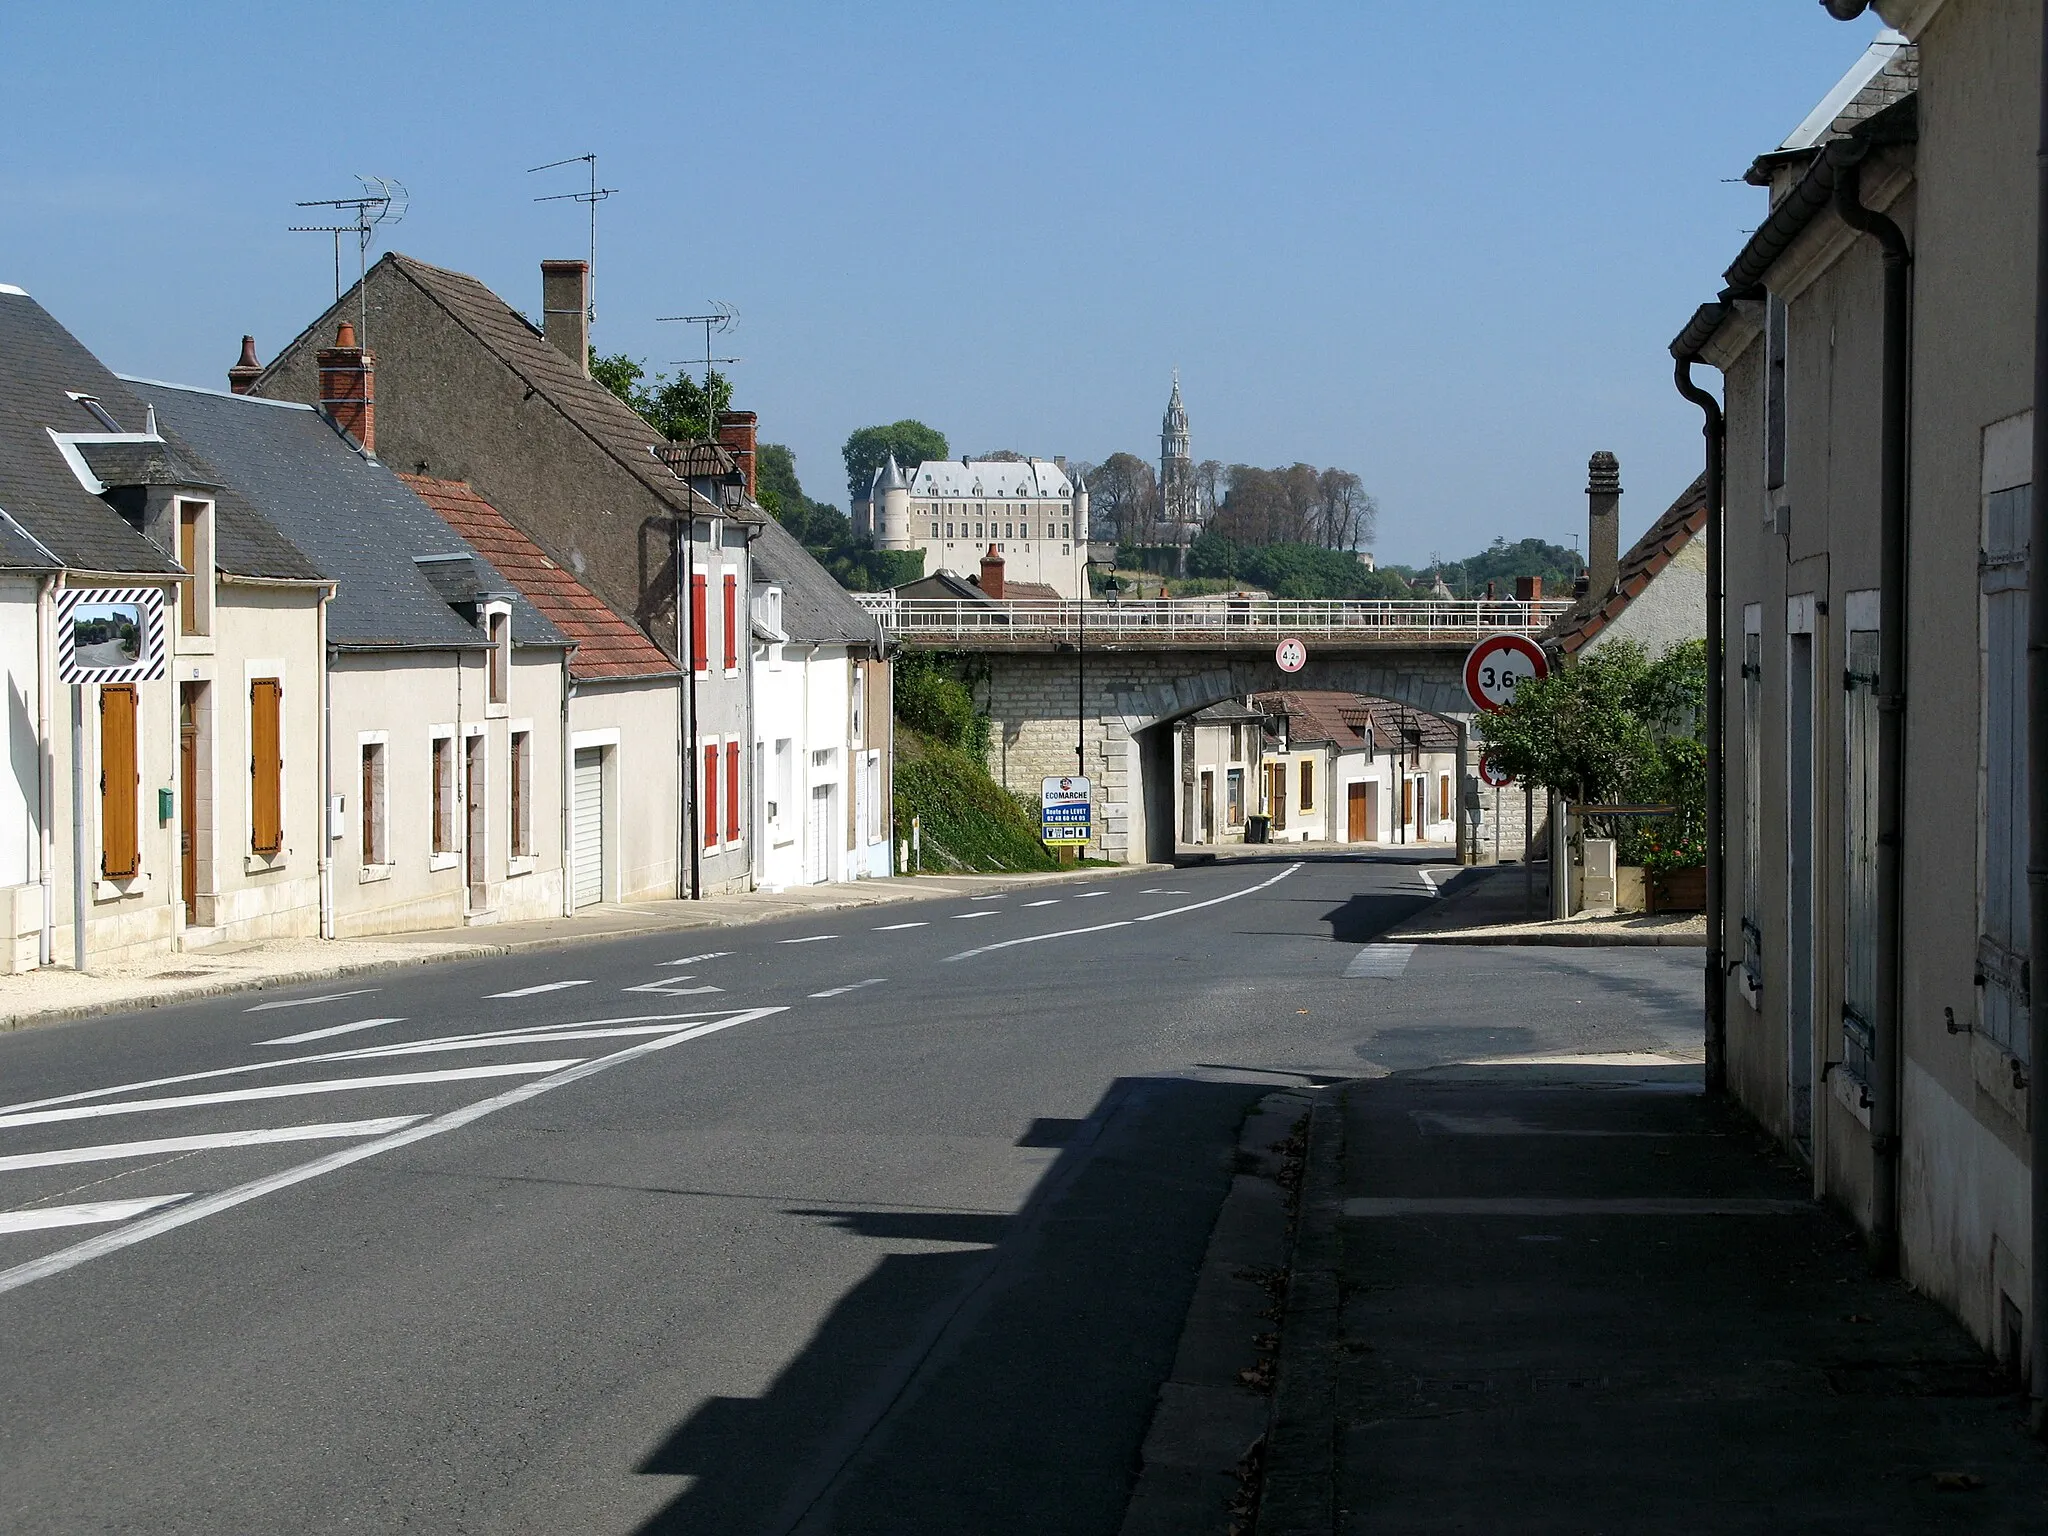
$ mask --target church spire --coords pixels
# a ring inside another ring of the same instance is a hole
[[[1191,541],[1198,530],[1199,513],[1188,420],[1182,398],[1176,369],[1173,375],[1171,394],[1162,423],[1159,480],[1161,495],[1161,514],[1167,541],[1182,545]]]

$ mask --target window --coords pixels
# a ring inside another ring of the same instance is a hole
[[[703,747],[703,780],[699,788],[699,805],[703,823],[701,831],[704,847],[713,848],[719,844],[719,748],[714,742]]]
[[[1760,927],[1761,721],[1762,715],[1761,606],[1753,604],[1745,607],[1742,670],[1742,820],[1743,858],[1741,923],[1743,976],[1751,995],[1761,994],[1763,942]]]
[[[432,851],[436,854],[452,854],[457,851],[456,828],[456,810],[457,794],[454,741],[451,735],[438,735],[432,739]]]
[[[1448,821],[1452,817],[1451,794],[1451,782],[1448,775],[1440,775],[1438,781],[1439,792],[1438,797],[1438,821]]]
[[[692,671],[702,673],[708,670],[707,603],[707,577],[702,573],[693,573],[690,583],[689,647]]]
[[[259,855],[274,856],[283,850],[282,808],[281,682],[274,678],[258,678],[250,684],[250,726],[251,780],[250,813],[252,850]]]
[[[361,840],[361,863],[365,866],[388,864],[386,796],[386,746],[381,743],[366,743],[361,746],[360,802]]]
[[[1227,770],[1226,791],[1227,821],[1230,826],[1241,826],[1244,821],[1244,772],[1240,767]]]
[[[1788,308],[1784,299],[1774,293],[1767,296],[1765,322],[1766,340],[1765,417],[1765,486],[1770,492],[1782,488],[1786,479],[1787,413]]]
[[[1311,761],[1303,760],[1299,766],[1300,809],[1305,812],[1313,810],[1315,805],[1314,788],[1314,766]]]
[[[532,788],[532,736],[530,731],[515,731],[510,733],[510,768],[509,781],[510,803],[510,853],[512,857],[527,857],[533,853],[531,824]]]
[[[202,521],[205,503],[181,500],[178,504],[178,557],[180,565],[193,577],[184,590],[180,607],[180,633],[187,635],[199,635],[205,632],[204,614],[205,594],[202,590],[206,583]]]
[[[2029,927],[2031,906],[2026,871],[2029,835],[2027,710],[2028,544],[2032,487],[2022,485],[1994,491],[1985,497],[1983,546],[1980,563],[1983,706],[1982,752],[1983,848],[1976,970],[1984,982],[1979,991],[1980,1028],[2020,1061],[2029,1059]]]
[[[509,691],[510,637],[510,615],[506,610],[486,610],[486,632],[489,645],[488,670],[488,702],[495,705],[506,704]]]
[[[772,774],[767,792],[766,815],[771,823],[779,826],[793,801],[794,789],[794,765],[793,742],[791,738],[778,738],[774,745]]]
[[[862,839],[867,846],[885,841],[880,750],[869,750],[866,755],[863,767],[864,806],[861,821]]]
[[[1064,540],[1071,538],[1070,524],[1064,522],[1060,525],[1061,529],[1060,537]]]
[[[1846,952],[1843,1018],[1845,1067],[1868,1083],[1875,1038],[1878,925],[1877,915],[1878,731],[1879,634],[1875,629],[1849,631],[1845,676],[1846,856],[1845,920]]]
[[[725,836],[728,841],[737,841],[741,834],[740,802],[742,778],[740,762],[741,747],[738,740],[726,743],[725,754],[726,779],[725,784]]]
[[[739,665],[738,581],[736,572],[728,571],[723,574],[722,587],[723,664],[726,673],[736,672]]]
[[[944,537],[949,540],[954,539],[954,524],[948,522],[945,526],[945,533]]]
[[[983,531],[984,525],[980,522],[974,523],[975,533],[974,537],[978,540],[986,537]]]
[[[134,684],[105,685],[100,688],[100,772],[101,874],[106,878],[116,880],[134,877],[140,869],[138,796],[139,792],[138,693]]]
[[[931,528],[931,537],[935,539],[940,538],[940,528],[938,524],[934,523]]]
[[[1284,830],[1287,825],[1286,815],[1288,790],[1288,776],[1287,765],[1283,760],[1268,765],[1268,805],[1273,830]]]
[[[1229,761],[1234,762],[1241,762],[1243,758],[1243,728],[1239,725],[1231,725],[1229,729]]]

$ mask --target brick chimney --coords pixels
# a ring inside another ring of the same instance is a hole
[[[1619,543],[1619,503],[1622,492],[1617,457],[1604,450],[1593,453],[1589,459],[1587,587],[1595,598],[1603,597],[1613,586],[1618,577]]]
[[[1543,596],[1543,579],[1539,576],[1521,576],[1515,578],[1515,600],[1524,602],[1541,601]]]
[[[368,454],[375,454],[374,354],[358,345],[352,323],[341,321],[334,346],[317,351],[320,408],[345,432]]]
[[[541,264],[544,332],[548,340],[564,353],[585,377],[589,377],[589,263],[579,260],[544,260]]]
[[[241,344],[240,360],[227,371],[231,392],[242,396],[251,393],[263,370],[257,356],[253,335],[244,335]]]
[[[981,558],[979,585],[986,596],[994,600],[1003,600],[1005,587],[1004,577],[1005,561],[992,542],[986,554]]]
[[[734,458],[745,477],[747,495],[750,500],[756,498],[756,455],[758,420],[756,412],[727,410],[717,413],[716,437],[719,444]]]

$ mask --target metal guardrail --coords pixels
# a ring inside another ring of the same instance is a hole
[[[1572,605],[1566,600],[1519,601],[1511,599],[1429,600],[1404,599],[1312,600],[1195,598],[1112,601],[979,601],[936,598],[901,598],[889,593],[854,594],[892,637],[998,641],[1079,637],[1084,620],[1088,639],[1103,642],[1280,638],[1364,638],[1372,636],[1463,638],[1503,632],[1533,633]]]

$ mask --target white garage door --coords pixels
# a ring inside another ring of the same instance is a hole
[[[573,904],[578,908],[602,901],[604,894],[602,780],[602,748],[576,749],[574,760],[574,871]]]

